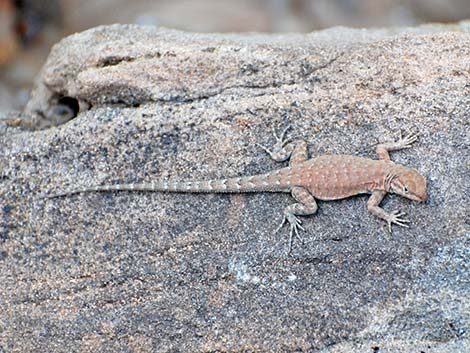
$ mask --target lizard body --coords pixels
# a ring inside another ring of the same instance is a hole
[[[263,174],[215,180],[195,181],[156,181],[145,183],[106,185],[94,186],[62,192],[48,196],[50,198],[88,192],[127,191],[183,192],[194,193],[234,193],[257,192],[290,192],[297,202],[284,209],[284,219],[279,228],[287,221],[290,225],[289,250],[290,252],[293,235],[299,237],[298,230],[303,228],[297,216],[314,214],[318,208],[315,199],[324,200],[336,200],[367,192],[372,194],[368,201],[368,210],[373,214],[387,221],[390,231],[392,223],[407,227],[408,220],[402,218],[403,214],[397,211],[387,212],[378,206],[387,193],[395,193],[419,202],[425,202],[427,198],[426,179],[415,170],[391,161],[388,152],[411,147],[417,136],[410,134],[396,142],[376,145],[379,160],[349,155],[324,155],[308,160],[307,145],[305,141],[299,140],[291,142],[284,139],[286,128],[279,137],[274,133],[277,142],[272,150],[261,146],[275,161],[284,161],[290,158],[289,166]]]
[[[390,170],[399,166],[390,161],[384,161],[347,155],[326,155],[308,160],[297,165],[287,167],[263,174],[214,180],[188,181],[153,181],[145,183],[98,185],[57,194],[50,197],[64,196],[79,193],[105,191],[136,191],[206,193],[235,193],[258,192],[290,192],[292,187],[302,187],[308,189],[313,196],[320,200],[336,200],[359,194],[368,192],[379,187],[376,180],[383,179]]]

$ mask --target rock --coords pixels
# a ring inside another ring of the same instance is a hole
[[[470,40],[465,22],[455,26],[429,26],[388,30],[357,30],[338,28],[306,35],[231,35],[197,34],[130,26],[99,27],[68,37],[55,46],[41,74],[26,112],[48,129],[30,132],[0,125],[0,256],[2,263],[0,274],[0,346],[7,351],[202,351],[447,352],[466,351],[469,316],[469,174]],[[295,242],[292,256],[286,256],[287,229],[275,234],[284,207],[293,202],[287,194],[210,195],[142,193],[97,193],[45,200],[41,195],[82,186],[107,183],[149,181],[153,179],[201,179],[262,173],[279,167],[255,145],[272,143],[271,128],[292,124],[292,136],[306,138],[312,155],[331,153],[358,154],[375,158],[372,144],[395,138],[400,130],[418,130],[421,140],[411,149],[393,153],[392,160],[417,168],[429,181],[429,201],[422,205],[391,194],[383,203],[385,210],[402,209],[412,222],[409,229],[395,227],[390,235],[383,222],[366,212],[366,196],[319,204],[319,213],[303,219],[305,243]],[[56,119],[66,110],[67,119]]]

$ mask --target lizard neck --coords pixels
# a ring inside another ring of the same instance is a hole
[[[396,165],[391,161],[380,161],[374,160],[374,162],[369,165],[367,169],[362,172],[363,184],[367,192],[382,191],[388,192],[390,189],[390,185],[396,175]]]
[[[387,168],[387,172],[385,173],[381,182],[381,186],[382,190],[386,192],[390,192],[391,188],[391,185],[394,180],[394,179],[398,177],[402,168],[403,167],[392,162],[389,168]]]

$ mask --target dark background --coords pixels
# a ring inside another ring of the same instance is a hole
[[[68,0],[0,0],[0,112],[15,110],[21,110],[28,99],[34,78],[42,66],[52,45],[65,36],[99,25],[117,23],[134,23],[166,27],[198,32],[308,32],[334,26],[371,27],[412,26],[423,23],[436,22],[448,23],[470,18],[470,0],[256,0],[133,0],[104,0],[90,1]]]

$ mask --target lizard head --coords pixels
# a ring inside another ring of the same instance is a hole
[[[425,177],[420,174],[415,170],[407,167],[401,167],[399,172],[389,176],[386,178],[389,178],[389,192],[393,193],[398,194],[412,200],[420,202],[425,202],[428,196],[427,193],[427,185]]]

